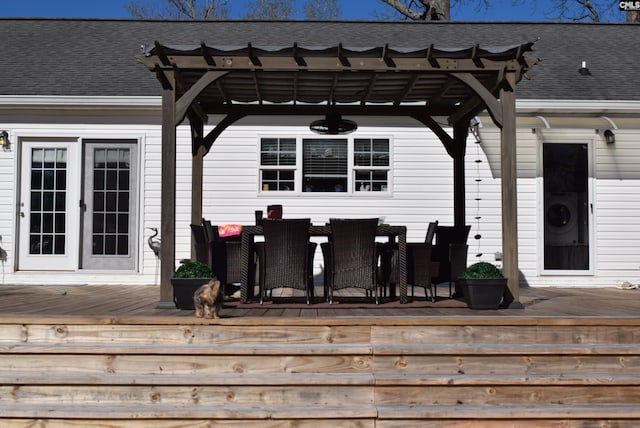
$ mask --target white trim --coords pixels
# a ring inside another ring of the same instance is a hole
[[[580,113],[583,114],[587,113],[605,115],[619,113],[636,113],[640,112],[640,101],[630,100],[559,100],[537,99],[516,99],[516,111],[518,114],[527,113],[547,113],[552,112],[572,114]]]
[[[120,96],[37,96],[23,95],[25,96],[0,96],[0,109],[11,108],[25,109],[28,108],[44,108],[67,109],[79,108],[88,109],[94,108],[99,110],[112,109],[122,109],[126,110],[137,109],[144,109],[159,110],[162,105],[161,97],[139,96],[136,97]]]

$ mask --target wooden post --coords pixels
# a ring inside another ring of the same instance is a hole
[[[464,163],[466,150],[466,140],[468,133],[469,121],[464,120],[460,123],[454,124],[453,131],[453,140],[455,149],[453,155],[454,189],[454,225],[458,228],[464,228],[466,221],[466,199],[465,176],[465,167]]]
[[[162,243],[161,247],[160,292],[160,301],[157,308],[175,308],[171,280],[175,267],[175,223],[176,201],[176,156],[175,91],[175,83],[171,74],[171,80],[167,85],[163,85],[162,98],[162,146],[161,150],[162,156],[161,183],[162,188],[161,197],[161,233]]]
[[[500,91],[499,95],[502,111],[503,125],[501,129],[501,174],[502,204],[502,235],[503,257],[503,273],[508,279],[508,290],[505,296],[505,302],[511,308],[523,308],[519,300],[518,240],[517,233],[517,165],[516,148],[515,75],[511,73],[506,76],[507,82]]]
[[[202,221],[202,199],[203,177],[203,160],[206,150],[204,147],[204,127],[203,122],[199,116],[195,114],[188,114],[189,118],[191,133],[192,158],[191,198],[191,224],[200,225]],[[196,243],[193,236],[191,236],[191,253],[190,258],[193,260],[197,259],[196,250]]]

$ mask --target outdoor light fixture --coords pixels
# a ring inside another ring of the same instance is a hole
[[[609,144],[615,144],[615,136],[614,132],[610,129],[606,129],[603,134],[605,138],[606,143]]]
[[[335,107],[335,102],[330,107],[330,108],[324,119],[313,121],[309,126],[310,130],[317,134],[330,135],[339,135],[348,134],[356,130],[357,126],[356,122],[347,119],[343,119],[341,115],[337,111]]]
[[[582,61],[581,67],[580,67],[578,71],[580,75],[591,75],[591,73],[589,69],[587,68],[586,61]]]
[[[3,130],[1,131],[0,132],[0,148],[1,146],[4,151],[9,151],[10,149],[10,144],[8,136],[8,132],[4,130]]]

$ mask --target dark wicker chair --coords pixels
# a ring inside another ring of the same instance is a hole
[[[449,285],[449,296],[452,297],[452,286],[456,279],[466,266],[466,262],[468,246],[466,245],[471,226],[467,225],[462,227],[450,226],[442,226],[438,225],[435,236],[435,244],[433,250],[432,259],[439,263],[439,271],[437,275],[434,279],[435,283],[447,282]]]
[[[309,241],[309,229],[311,224],[310,219],[264,219],[262,224],[264,237],[264,242],[256,243],[256,251],[258,255],[260,298],[261,305],[269,292],[277,288],[290,288],[304,290],[307,304],[311,303],[313,295],[312,260],[317,244]]]
[[[190,224],[193,239],[195,247],[195,259],[199,261],[208,265],[210,264],[210,251],[208,243],[206,237],[204,226],[200,225]]]
[[[427,298],[431,295],[431,300],[435,302],[436,296],[435,288],[431,279],[438,274],[438,263],[432,261],[432,244],[437,229],[438,221],[429,222],[424,242],[418,243],[407,243],[407,283],[412,286],[412,298],[415,294],[415,286],[424,287]],[[398,283],[398,247],[396,243],[391,244],[384,244],[381,251],[382,259],[382,269],[385,284],[390,287]]]
[[[321,245],[322,249],[325,267],[325,298],[333,304],[333,295],[335,290],[354,287],[365,289],[368,296],[373,295],[376,303],[379,303],[378,256],[377,246],[375,242],[378,219],[330,219],[331,232],[330,241]]]
[[[203,226],[210,251],[208,263],[212,271],[223,285],[232,285],[241,283],[241,241],[239,236],[235,237],[223,238],[219,236],[217,225],[212,225],[210,221],[203,219]],[[254,263],[251,263],[250,269],[253,273],[255,270]],[[224,291],[229,291],[227,287]]]

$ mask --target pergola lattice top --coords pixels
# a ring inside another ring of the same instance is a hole
[[[164,71],[178,72],[178,92],[187,92],[208,70],[226,72],[198,94],[197,102],[206,113],[228,113],[229,105],[239,103],[264,105],[263,113],[270,114],[268,104],[318,104],[331,102],[364,106],[379,104],[398,106],[419,104],[428,115],[448,116],[459,110],[476,112],[485,109],[478,100],[477,88],[494,94],[498,91],[507,72],[515,73],[517,83],[532,64],[526,53],[532,51],[533,43],[502,47],[486,47],[477,45],[466,48],[444,48],[432,46],[423,48],[365,47],[334,46],[330,47],[302,47],[297,45],[272,47],[246,45],[241,47],[197,46],[171,46],[157,43],[138,58],[150,69],[156,71],[162,81]],[[260,108],[250,112],[259,114]]]

